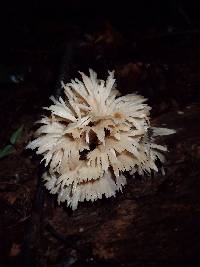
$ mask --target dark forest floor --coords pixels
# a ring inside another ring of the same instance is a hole
[[[154,267],[163,266],[200,267],[200,118],[200,33],[196,32],[160,33],[156,31],[128,37],[107,24],[103,30],[94,32],[77,43],[78,47],[71,59],[68,77],[75,78],[78,70],[86,71],[91,66],[104,78],[108,69],[115,69],[119,88],[123,94],[136,91],[148,98],[152,108],[152,124],[174,128],[178,133],[161,141],[167,144],[169,149],[165,166],[166,175],[155,174],[154,177],[139,179],[129,178],[127,185],[122,193],[118,193],[116,198],[100,200],[94,203],[82,203],[74,213],[64,205],[58,206],[56,200],[42,187],[37,187],[40,174],[39,159],[24,148],[31,138],[34,130],[33,123],[39,118],[42,112],[41,108],[49,103],[48,97],[53,94],[59,62],[55,59],[61,57],[60,51],[50,47],[25,50],[16,50],[13,56],[17,66],[20,57],[24,65],[30,64],[31,69],[23,83],[16,84],[4,83],[0,84],[0,118],[1,128],[0,132],[1,148],[6,144],[14,130],[24,125],[23,134],[10,155],[0,160],[0,224],[1,228],[0,235],[1,266],[50,266],[54,267],[83,266],[130,266],[137,267],[150,266]],[[70,37],[65,43],[71,43]]]

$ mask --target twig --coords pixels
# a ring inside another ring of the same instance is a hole
[[[21,251],[22,257],[22,266],[28,266],[33,267],[37,266],[35,257],[34,256],[32,252],[32,245],[38,238],[39,231],[41,228],[42,224],[41,220],[42,220],[43,209],[44,205],[44,190],[42,182],[41,176],[40,174],[38,181],[38,185],[35,200],[33,206],[32,213],[30,217],[30,219],[26,227],[26,229],[22,246],[22,253]]]
[[[61,85],[61,81],[66,82],[68,82],[70,78],[70,64],[73,56],[73,52],[75,44],[74,42],[66,42],[66,43],[64,46],[64,50],[63,57],[61,62],[60,73],[58,77],[57,82],[55,88],[55,97],[57,98],[61,95],[62,89]]]

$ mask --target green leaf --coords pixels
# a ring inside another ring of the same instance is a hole
[[[2,149],[0,151],[0,159],[7,156],[12,152],[12,147],[13,149],[12,145],[8,145],[6,146]]]
[[[23,125],[14,132],[13,133],[10,138],[10,143],[14,145],[15,143],[16,145],[16,143],[20,138],[22,134],[23,129]]]

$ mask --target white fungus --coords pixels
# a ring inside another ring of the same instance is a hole
[[[56,99],[51,97],[53,104],[46,109],[50,112],[50,116],[45,116],[38,122],[42,125],[36,132],[37,138],[28,144],[27,148],[36,149],[36,153],[42,155],[47,169],[43,176],[46,188],[53,194],[58,194],[58,202],[65,202],[74,210],[78,207],[78,202],[101,199],[103,195],[108,198],[115,195],[117,191],[121,190],[126,183],[126,179],[122,172],[127,171],[133,174],[136,172],[140,174],[149,173],[153,170],[158,171],[155,161],[158,159],[162,162],[164,161],[163,151],[167,151],[166,147],[155,143],[156,136],[174,134],[174,130],[163,128],[150,127],[149,115],[150,107],[144,103],[146,99],[136,94],[129,94],[121,97],[115,86],[114,72],[110,72],[106,81],[97,79],[97,74],[92,70],[90,70],[90,78],[81,72],[82,81],[76,79],[67,84],[62,83],[65,98]]]

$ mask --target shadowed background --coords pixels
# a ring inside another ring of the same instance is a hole
[[[56,1],[8,1],[0,3],[0,167],[0,266],[50,266],[54,267],[97,266],[154,267],[165,266],[200,267],[200,198],[199,164],[200,156],[199,120],[200,80],[200,22],[198,1],[131,1]],[[40,180],[42,168],[39,164],[40,159],[24,149],[27,143],[31,140],[35,127],[34,122],[39,119],[43,112],[42,107],[49,105],[49,96],[53,94],[57,96],[61,94],[60,80],[68,81],[72,78],[79,77],[78,70],[88,72],[88,68],[93,68],[101,78],[106,78],[108,70],[115,70],[118,87],[122,94],[137,92],[148,98],[148,102],[152,107],[152,124],[177,129],[177,134],[160,141],[168,145],[169,151],[165,167],[166,175],[156,174],[151,177],[129,177],[127,185],[122,193],[118,193],[116,198],[100,200],[94,203],[86,202],[81,204],[74,213],[64,205],[58,206],[55,197],[45,191]]]

